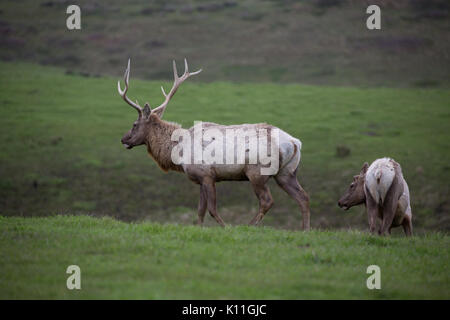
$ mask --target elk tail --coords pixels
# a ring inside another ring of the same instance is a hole
[[[383,205],[384,201],[389,190],[393,182],[395,175],[394,168],[391,163],[385,161],[381,162],[381,160],[377,165],[372,168],[370,168],[366,174],[366,180],[365,184],[372,197],[378,205]]]
[[[294,150],[290,160],[288,161],[291,162],[294,157],[297,153],[298,149],[297,145],[293,142],[292,141],[294,148]]]
[[[280,157],[280,170],[279,172],[289,173],[293,173],[297,170],[298,164],[299,166],[301,156],[300,153],[301,147],[301,143],[300,141],[296,139],[297,140],[291,140],[290,143],[292,143],[293,148],[292,155],[289,156],[289,160],[285,161]]]
[[[379,185],[381,180],[382,175],[382,171],[380,170],[376,173],[375,177],[376,177],[377,184]]]

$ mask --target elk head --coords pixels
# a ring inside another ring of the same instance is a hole
[[[338,206],[346,210],[348,210],[350,207],[364,203],[365,199],[364,185],[365,177],[368,167],[367,161],[363,166],[359,174],[353,177],[353,180],[347,190],[338,202]]]
[[[175,60],[173,61],[174,83],[168,94],[166,94],[162,86],[161,87],[162,92],[165,97],[165,101],[158,107],[152,110],[147,102],[143,108],[136,102],[131,101],[126,94],[129,87],[130,63],[130,58],[124,75],[125,88],[122,92],[120,81],[118,81],[118,91],[122,98],[132,107],[138,111],[138,119],[133,124],[132,128],[125,134],[121,140],[121,143],[128,149],[145,144],[151,124],[151,116],[154,115],[160,119],[161,119],[168,103],[177,90],[181,83],[191,76],[199,73],[203,70],[201,69],[195,72],[189,73],[188,68],[187,60],[184,58],[185,66],[185,73],[180,77],[178,77]]]

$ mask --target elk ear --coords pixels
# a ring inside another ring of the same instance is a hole
[[[161,108],[157,108],[152,111],[152,112],[158,116],[158,118],[162,118],[162,116],[164,111],[165,110]]]
[[[148,103],[146,103],[143,109],[143,113],[145,118],[147,119],[149,116],[151,112],[151,109]]]
[[[365,162],[361,170],[360,175],[365,175],[367,171],[369,166],[367,162]]]

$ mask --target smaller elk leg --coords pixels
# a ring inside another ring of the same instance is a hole
[[[390,235],[389,229],[390,231],[395,214],[395,212],[390,208],[385,208],[384,210],[384,214],[383,218],[382,223],[379,234],[383,237],[386,233],[387,231]]]
[[[273,205],[273,199],[271,195],[270,190],[265,184],[269,178],[266,176],[260,176],[256,178],[249,177],[250,181],[252,184],[255,193],[259,200],[259,211],[249,223],[249,225],[257,225],[263,218],[266,213]]]
[[[210,214],[222,227],[225,227],[225,224],[221,217],[218,214],[216,208],[216,194],[215,183],[211,181],[207,181],[209,182],[203,183],[203,186],[205,189],[207,200],[207,207]]]
[[[395,217],[395,214],[398,201],[394,200],[393,197],[386,197],[386,200],[383,206],[383,217],[381,226],[380,231],[380,236],[384,236],[386,233],[392,226],[393,221]]]
[[[403,220],[402,225],[402,226],[406,236],[408,236],[406,237],[412,236],[412,222],[410,216],[406,215],[405,216]]]
[[[309,196],[301,186],[298,181],[296,175],[296,170],[293,174],[289,175],[276,176],[275,179],[280,187],[294,199],[295,199],[299,206],[302,213],[303,225],[303,230],[310,230],[310,219],[309,200]]]
[[[403,187],[397,183],[397,177],[395,177],[391,187],[388,192],[386,196],[385,200],[383,204],[383,216],[382,223],[380,231],[380,235],[384,236],[388,230],[392,226],[397,210],[399,202],[400,197],[403,192]]]
[[[377,227],[376,229],[377,223],[377,216],[379,213],[379,209],[377,204],[372,197],[371,197],[369,193],[366,197],[366,202],[368,218],[369,228],[371,234],[375,234]]]
[[[205,187],[204,189],[203,185],[200,185],[200,194],[198,206],[198,225],[203,225],[203,223],[207,207],[207,197]]]

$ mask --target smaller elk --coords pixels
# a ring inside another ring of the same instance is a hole
[[[359,174],[353,177],[353,181],[345,193],[338,202],[338,206],[346,210],[355,205],[365,204],[368,214],[369,228],[371,233],[376,232],[377,221],[377,217],[382,220],[378,233],[385,236],[386,231],[390,234],[392,228],[402,225],[406,236],[412,236],[412,215],[410,201],[409,188],[403,176],[400,165],[392,159],[388,158],[376,159],[370,166],[365,162]]]

